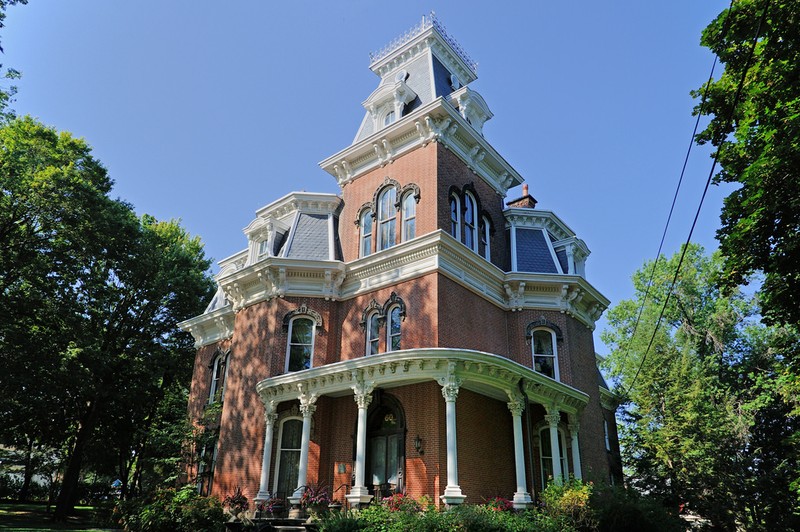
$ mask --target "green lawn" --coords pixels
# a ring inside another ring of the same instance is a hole
[[[93,507],[76,507],[74,516],[70,516],[66,523],[53,523],[52,514],[47,512],[46,504],[21,504],[5,502],[0,502],[0,531],[50,531],[55,530],[92,531],[97,532],[110,529],[97,528]]]

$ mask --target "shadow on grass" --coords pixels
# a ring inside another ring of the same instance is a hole
[[[52,519],[52,511],[48,513],[46,504],[28,503],[16,503],[2,501],[0,505],[0,531],[47,531],[56,530],[91,531],[114,530],[107,528],[101,528],[95,507],[76,507],[73,515],[69,517],[65,523],[55,523]]]

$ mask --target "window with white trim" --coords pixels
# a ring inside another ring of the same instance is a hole
[[[531,343],[534,368],[534,370],[555,380],[559,380],[559,372],[555,331],[545,328],[538,328],[533,330]]]
[[[604,419],[604,435],[605,447],[607,451],[610,451],[611,449],[610,441],[609,436],[609,426],[608,421]]]
[[[396,118],[396,114],[394,110],[390,110],[384,117],[384,126],[387,126],[394,122]]]
[[[269,239],[264,239],[258,243],[258,260],[262,260],[270,255],[269,250]]]
[[[394,187],[388,187],[379,195],[377,204],[378,224],[378,237],[377,250],[379,251],[387,249],[395,245],[396,241],[396,207],[395,207],[397,191]]]
[[[458,240],[460,240],[460,224],[461,222],[460,199],[455,193],[450,196],[450,216],[451,226],[450,231],[452,236]]]
[[[491,261],[490,227],[490,223],[489,219],[485,216],[483,216],[480,230],[481,246],[483,250],[483,256],[487,261]]]
[[[313,352],[314,344],[314,329],[316,324],[314,320],[307,316],[296,316],[289,321],[288,334],[288,340],[286,360],[286,372],[300,371],[312,367]]]
[[[219,353],[214,359],[211,366],[211,380],[208,403],[222,402],[224,398],[224,391],[227,372],[229,353]]]
[[[477,223],[476,225],[477,211],[476,201],[470,192],[465,193],[464,222],[464,244],[469,248],[477,252]]]
[[[545,427],[539,431],[540,447],[540,461],[542,488],[546,488],[548,481],[553,478],[553,457],[549,427]],[[559,451],[562,475],[564,479],[568,478],[568,463],[566,451],[565,439],[563,430],[559,427],[557,430]]]
[[[218,431],[208,432],[204,434],[204,441],[200,450],[198,458],[197,477],[197,490],[200,495],[205,496],[210,496],[212,487],[218,452]]]
[[[395,305],[387,312],[387,351],[395,351],[401,349],[401,308],[399,305]]]
[[[373,217],[371,210],[366,210],[361,214],[360,221],[360,257],[364,257],[369,256],[372,252]]]
[[[366,356],[373,355],[380,353],[380,314],[378,311],[374,311],[367,317],[366,328]]]
[[[406,241],[415,238],[416,208],[416,199],[413,193],[409,192],[404,195],[402,199],[402,210],[401,214],[402,222],[402,231],[401,240]]]
[[[280,424],[274,481],[274,492],[275,496],[285,499],[293,494],[298,485],[302,434],[302,422],[300,418],[293,417],[283,420]]]

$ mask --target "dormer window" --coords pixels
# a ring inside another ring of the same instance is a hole
[[[266,239],[259,242],[258,247],[258,260],[261,260],[269,256],[269,243]]]
[[[385,115],[384,120],[384,126],[387,126],[394,122],[396,118],[396,115],[394,110],[391,111]]]

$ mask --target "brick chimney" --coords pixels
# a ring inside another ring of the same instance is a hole
[[[526,208],[535,209],[537,201],[529,194],[528,183],[522,185],[522,196],[519,198],[508,202],[506,206],[513,208]]]

